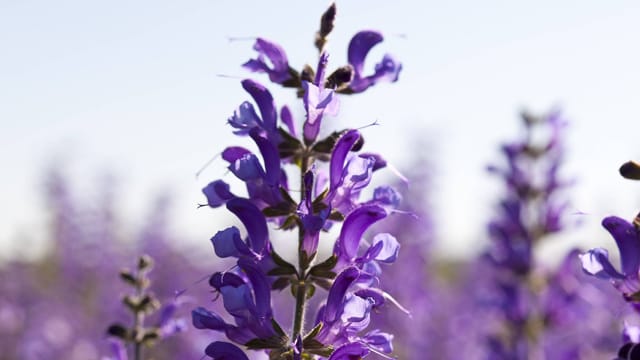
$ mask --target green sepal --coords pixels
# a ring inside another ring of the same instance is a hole
[[[308,334],[304,336],[303,341],[303,346],[305,342],[315,338],[319,333],[322,328],[324,323],[322,322],[321,322],[313,328]]]
[[[278,128],[282,141],[278,145],[279,154],[281,158],[287,158],[291,157],[298,158],[303,151],[305,146],[301,143],[298,139],[294,137],[281,127]]]
[[[332,270],[336,265],[338,260],[336,255],[333,255],[328,258],[322,262],[313,266],[309,271],[309,275],[319,277],[332,279],[337,275]]]
[[[329,216],[328,218],[331,220],[340,222],[344,221],[345,218],[343,214],[336,210],[333,210]]]
[[[247,348],[251,350],[268,349],[278,349],[282,347],[286,346],[287,339],[285,338],[274,336],[267,338],[255,338],[251,340],[244,344]]]
[[[128,284],[132,286],[137,287],[138,285],[138,281],[134,275],[128,269],[124,269],[120,271],[119,275],[122,280]]]
[[[129,342],[133,340],[133,336],[130,330],[128,329],[123,325],[118,323],[110,325],[107,329],[107,334],[114,337],[118,338],[126,342]]]
[[[296,272],[296,268],[290,263],[285,260],[274,251],[272,251],[271,254],[272,260],[273,258],[274,263],[280,267],[285,268],[292,270],[293,270],[292,274]]]
[[[283,223],[279,228],[279,229],[284,230],[291,230],[297,227],[299,223],[299,218],[295,215],[291,215],[287,217]]]
[[[271,321],[272,326],[276,333],[282,337],[287,337],[286,334],[276,320],[272,318]]]
[[[272,290],[276,290],[280,291],[286,288],[291,282],[289,277],[280,277],[274,281],[271,287]]]

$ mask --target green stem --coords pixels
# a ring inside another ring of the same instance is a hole
[[[303,327],[306,304],[306,286],[305,282],[306,272],[306,265],[303,260],[303,251],[302,244],[304,237],[304,229],[299,226],[298,233],[298,282],[296,285],[296,303],[294,317],[293,331],[291,339],[294,341],[304,333],[304,325]],[[310,157],[305,150],[305,155],[302,156],[301,163],[300,185],[301,193],[300,198],[301,202],[304,201],[305,192],[304,177],[309,167]]]

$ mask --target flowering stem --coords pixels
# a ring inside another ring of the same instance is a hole
[[[306,271],[308,266],[307,253],[306,255],[303,248],[304,230],[301,225],[299,228],[298,245],[298,256],[299,262],[298,277],[299,283],[295,284],[296,288],[296,303],[294,317],[293,331],[291,339],[294,341],[304,332],[303,325],[306,303],[306,283],[305,285]],[[301,202],[304,201],[305,191],[305,186],[304,177],[309,168],[309,164],[311,160],[311,156],[305,150],[305,153],[302,157],[300,166],[301,170],[300,178],[301,180],[300,186],[301,192]]]

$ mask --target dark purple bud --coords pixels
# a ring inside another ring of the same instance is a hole
[[[341,346],[336,349],[329,358],[328,360],[351,360],[360,359],[365,356],[369,354],[370,351],[367,346],[361,343],[348,343]]]
[[[238,287],[245,284],[245,282],[242,278],[237,275],[230,272],[216,272],[210,277],[209,281],[209,285],[218,291],[223,287],[227,286]]]
[[[239,348],[237,346],[227,342],[216,341],[208,345],[205,350],[205,354],[214,359],[215,360],[249,360],[246,354]]]

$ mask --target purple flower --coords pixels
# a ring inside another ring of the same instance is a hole
[[[258,51],[258,58],[247,61],[243,66],[244,67],[254,72],[263,72],[268,74],[271,81],[277,83],[281,84],[290,79],[291,77],[290,69],[285,51],[278,45],[259,37],[254,45],[254,50]],[[267,59],[271,64],[267,64]]]
[[[638,293],[640,290],[640,281],[638,275],[640,268],[640,241],[639,232],[636,225],[618,217],[613,216],[603,219],[602,224],[613,237],[620,252],[621,271],[616,270],[609,260],[607,250],[602,248],[595,248],[581,255],[580,258],[584,271],[589,274],[602,279],[610,280],[617,289],[630,301],[639,302]]]
[[[339,102],[337,96],[335,96],[334,89],[328,89],[324,87],[324,74],[328,59],[328,55],[324,52],[320,58],[316,73],[316,78],[314,84],[303,80],[302,85],[304,93],[303,100],[306,113],[306,119],[303,128],[303,133],[304,139],[307,144],[313,143],[316,139],[320,129],[322,118],[325,113],[333,116],[337,115],[339,108]]]
[[[360,31],[352,38],[348,47],[348,61],[354,69],[354,77],[350,84],[350,89],[356,93],[362,92],[371,86],[381,81],[394,82],[398,80],[399,74],[403,66],[398,62],[389,54],[385,54],[381,62],[375,65],[375,73],[367,76],[363,75],[364,69],[364,63],[367,55],[372,48],[383,40],[382,34],[375,31]]]

